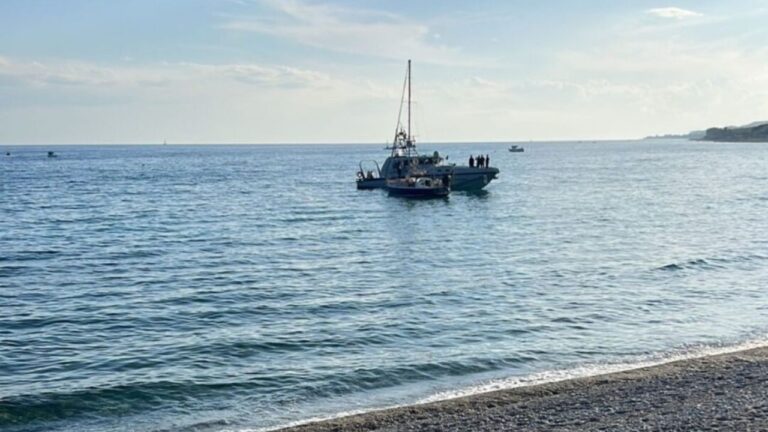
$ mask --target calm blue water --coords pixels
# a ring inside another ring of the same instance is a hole
[[[768,145],[647,141],[599,143],[530,143],[523,154],[506,153],[504,144],[424,145],[422,151],[438,150],[463,163],[470,153],[487,153],[502,175],[481,194],[454,193],[448,200],[414,202],[388,196],[381,191],[355,191],[354,175],[360,159],[384,159],[380,146],[80,146],[3,148],[0,164],[0,429],[10,431],[218,431],[268,427],[316,416],[414,402],[438,394],[504,379],[564,369],[640,361],[709,346],[721,346],[764,337],[768,331]],[[61,157],[46,158],[49,148]]]

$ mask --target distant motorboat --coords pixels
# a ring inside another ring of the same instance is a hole
[[[508,152],[524,152],[524,148],[518,145],[511,145],[508,150],[510,151]]]
[[[48,151],[47,156],[47,157],[52,158],[59,157],[52,151]]]

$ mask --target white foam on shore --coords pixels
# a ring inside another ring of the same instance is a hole
[[[248,428],[226,429],[221,432],[266,432],[318,422],[332,420],[355,415],[449,400],[491,392],[565,381],[573,379],[604,375],[656,366],[681,361],[734,353],[768,346],[768,335],[764,335],[758,338],[732,345],[724,346],[697,346],[664,354],[654,355],[631,362],[598,364],[594,364],[559,370],[547,371],[524,376],[490,380],[484,383],[460,389],[440,392],[412,403],[365,409],[344,411],[332,415],[315,417],[288,423],[278,426],[259,428]]]
[[[662,365],[679,361],[695,359],[739,352],[762,347],[768,347],[768,335],[763,337],[734,345],[726,346],[701,346],[684,350],[643,358],[636,361],[621,363],[590,364],[567,369],[547,371],[519,377],[513,377],[492,380],[486,383],[462,389],[441,392],[417,401],[415,405],[442,401],[496,391],[564,381],[573,379],[598,376]]]

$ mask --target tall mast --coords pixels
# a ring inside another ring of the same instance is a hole
[[[411,61],[409,58],[408,63],[408,142],[412,141],[411,132]]]

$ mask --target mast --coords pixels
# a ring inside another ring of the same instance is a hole
[[[409,58],[408,63],[408,137],[407,139],[409,145],[412,140],[411,131],[411,61]]]
[[[411,76],[411,60],[409,59],[407,63],[406,74],[403,84],[400,101],[394,139],[392,145],[392,156],[411,156],[413,154],[417,155],[414,141],[412,134],[411,97],[412,93]],[[406,101],[407,96],[407,128],[402,122],[402,111]]]

